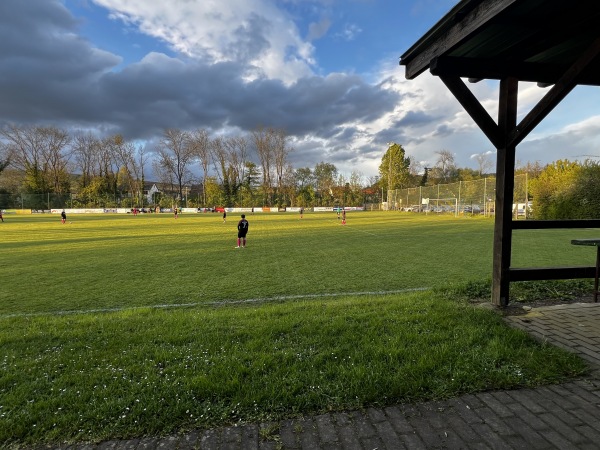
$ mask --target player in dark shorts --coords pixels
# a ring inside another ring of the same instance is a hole
[[[238,231],[237,246],[236,248],[240,248],[240,244],[244,249],[246,246],[246,235],[248,231],[249,224],[247,220],[246,221],[245,216],[246,215],[242,214],[241,219],[238,223],[237,227]]]
[[[67,218],[65,210],[64,209],[61,213],[61,223],[64,224],[66,223],[66,220]]]
[[[226,221],[226,214],[227,214],[225,210],[223,212],[223,223],[227,222]]]

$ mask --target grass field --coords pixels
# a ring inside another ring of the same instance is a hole
[[[523,386],[559,381],[586,370],[580,359],[553,348],[535,343],[524,334],[505,327],[497,313],[474,308],[445,288],[490,278],[493,222],[479,218],[426,217],[405,213],[348,213],[348,225],[341,226],[333,213],[306,214],[301,221],[297,214],[251,214],[247,249],[235,249],[237,216],[231,214],[226,224],[218,214],[189,215],[105,216],[71,216],[64,226],[57,216],[7,216],[0,226],[0,444],[8,446],[143,436],[249,420],[267,420],[326,411],[452,396],[484,389]],[[593,236],[589,230],[553,230],[514,233],[514,266],[591,265],[594,254],[569,244],[571,238]]]

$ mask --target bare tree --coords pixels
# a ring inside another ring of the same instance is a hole
[[[142,148],[136,148],[134,144],[125,141],[121,135],[115,135],[112,140],[112,146],[113,155],[116,161],[120,166],[120,172],[124,173],[129,191],[132,197],[137,199],[141,198],[143,194],[144,172],[144,166],[148,160],[148,156],[144,152]]]
[[[84,188],[88,186],[92,179],[97,174],[96,172],[98,156],[98,149],[101,144],[99,140],[90,133],[75,136],[72,147],[75,169],[81,173],[80,186]]]
[[[69,160],[69,146],[70,138],[66,131],[51,127],[25,127],[21,128],[11,125],[1,130],[0,134],[6,139],[7,150],[11,155],[11,163],[25,174],[27,186],[35,192],[51,191],[61,193],[69,188],[68,166]]]
[[[290,150],[287,146],[287,139],[284,131],[271,128],[267,129],[259,128],[252,133],[255,147],[262,167],[263,183],[262,182],[263,191],[267,198],[269,204],[272,204],[273,187],[273,176],[277,181],[277,187],[280,188],[286,166],[288,162],[287,159]]]
[[[177,129],[166,129],[159,144],[158,151],[158,162],[159,166],[172,175],[172,178],[175,182],[178,190],[179,200],[183,199],[183,186],[191,180],[191,174],[189,167],[195,156],[190,146],[188,145],[189,137],[188,133]]]
[[[240,169],[238,164],[239,158],[235,146],[235,142],[230,139],[219,138],[214,139],[211,143],[211,147],[215,170],[221,184],[226,206],[232,205],[237,195],[237,192],[240,186],[238,183]]]
[[[188,135],[188,145],[192,153],[199,161],[202,171],[202,181],[203,203],[206,207],[207,201],[206,185],[208,174],[208,170],[212,160],[211,155],[211,143],[207,131],[203,129],[198,129]]]
[[[488,172],[493,167],[493,163],[490,159],[490,152],[485,152],[483,153],[475,154],[470,157],[475,160],[478,164],[478,168],[479,176],[482,176]]]
[[[262,179],[263,201],[266,204],[272,204],[272,167],[274,164],[274,149],[272,143],[272,139],[273,129],[266,129],[260,128],[252,132],[254,144],[262,170]]]
[[[10,152],[9,147],[8,145],[4,143],[0,143],[0,174],[7,168],[10,163]]]
[[[456,166],[454,156],[450,151],[446,150],[442,150],[435,152],[438,156],[436,163],[434,167],[440,181],[447,182],[451,179],[452,173],[456,171]]]

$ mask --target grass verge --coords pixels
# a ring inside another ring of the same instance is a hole
[[[304,414],[422,400],[441,399],[480,390],[523,387],[558,382],[585,372],[586,366],[577,356],[535,341],[521,331],[507,328],[498,314],[471,306],[465,301],[448,300],[447,291],[426,291],[409,294],[302,300],[292,302],[170,309],[142,309],[102,314],[84,314],[0,319],[0,444],[7,446],[126,438],[159,435],[238,422],[275,420]]]

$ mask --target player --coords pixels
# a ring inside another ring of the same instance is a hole
[[[177,219],[178,217],[178,209],[176,206],[174,209],[174,218]]]
[[[245,219],[245,214],[241,214],[241,219],[238,223],[237,227],[238,231],[237,246],[234,248],[240,248],[240,244],[244,249],[246,246],[246,235],[248,231],[249,222]]]
[[[342,220],[341,224],[344,225],[346,224],[346,213],[345,209],[343,210],[342,211]]]
[[[300,219],[304,218],[303,217],[303,207],[301,207],[300,210]]]
[[[4,222],[3,217],[2,209],[0,209],[0,221],[3,223]]]
[[[64,224],[66,223],[67,218],[65,210],[63,209],[61,213],[61,223]]]
[[[227,222],[226,221],[226,214],[227,214],[225,210],[223,212],[223,223]]]

